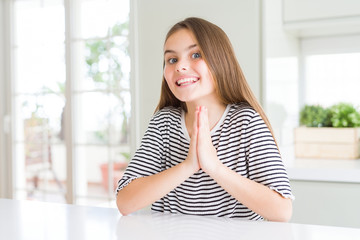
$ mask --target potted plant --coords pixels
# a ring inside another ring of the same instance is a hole
[[[302,108],[300,112],[300,127],[295,129],[295,156],[298,158],[316,158],[339,159],[356,159],[360,157],[360,113],[353,105],[346,103],[340,103],[327,108],[325,108],[319,105],[307,105]]]

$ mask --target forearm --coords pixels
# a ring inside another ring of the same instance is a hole
[[[154,175],[149,176],[140,178],[134,180],[127,186],[118,192],[117,199],[117,205],[120,212],[124,215],[126,215],[145,207],[166,195],[168,193],[183,182],[195,172],[189,165],[183,162],[173,167]]]
[[[292,214],[292,201],[283,197],[278,193],[268,187],[242,176],[219,162],[219,165],[216,170],[209,174],[217,183],[240,202],[247,207],[265,218],[272,221],[289,221]]]

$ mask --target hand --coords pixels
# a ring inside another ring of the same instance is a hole
[[[199,162],[198,159],[197,150],[198,126],[198,120],[199,108],[197,107],[196,109],[194,122],[192,127],[190,143],[188,154],[186,160],[183,162],[186,162],[190,166],[193,171],[193,172],[197,172],[200,168]]]
[[[194,119],[198,122],[197,147],[197,154],[199,163],[202,170],[211,175],[218,167],[220,162],[217,156],[217,152],[214,146],[213,146],[210,132],[210,128],[208,118],[208,112],[206,107],[200,106],[197,118],[198,119]]]

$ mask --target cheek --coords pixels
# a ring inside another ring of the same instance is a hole
[[[170,68],[166,66],[165,66],[163,71],[163,75],[166,81],[169,83],[169,79],[170,80],[172,76],[172,72]]]
[[[212,83],[213,83],[213,78],[209,68],[208,68],[207,64],[203,61],[199,62],[198,61],[196,68],[197,68],[199,72],[201,72],[202,77],[208,80]]]
[[[166,82],[171,91],[173,91],[174,85],[172,80],[170,79],[172,79],[172,75],[173,75],[171,70],[169,68],[165,67],[163,71],[163,75]]]
[[[200,72],[203,74],[207,75],[211,75],[210,72],[210,71],[206,63],[204,62],[206,61],[201,60],[203,61],[199,61],[195,63],[195,68]]]

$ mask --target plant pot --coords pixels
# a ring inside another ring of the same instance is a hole
[[[115,162],[117,163],[113,163],[113,190],[115,190],[117,186],[118,181],[120,180],[128,164],[123,162]],[[108,180],[109,178],[108,163],[105,163],[100,165],[101,172],[102,176],[102,183],[103,187],[107,190],[109,181]]]
[[[298,158],[313,158],[336,159],[356,159],[360,157],[360,128],[324,128],[300,127],[295,129],[295,156]]]

